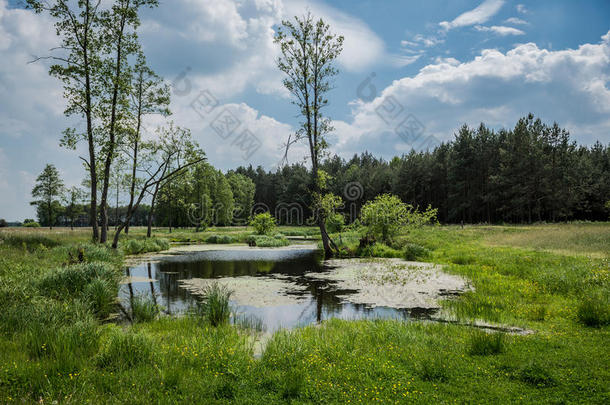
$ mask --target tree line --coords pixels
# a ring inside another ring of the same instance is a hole
[[[187,168],[180,174],[163,183],[156,198],[149,198],[146,204],[141,204],[132,213],[127,203],[130,199],[130,172],[118,165],[117,170],[113,175],[117,180],[111,184],[110,194],[116,194],[116,201],[110,201],[106,208],[109,213],[109,227],[116,229],[129,219],[128,226],[148,226],[148,233],[152,226],[179,227],[194,227],[199,230],[211,225],[222,226],[236,224],[244,225],[248,222],[254,202],[255,186],[250,178],[231,171],[224,174],[206,162],[200,162]],[[61,226],[77,227],[90,225],[89,206],[90,197],[84,189],[77,186],[66,188],[57,168],[52,164],[47,164],[37,179],[32,194],[35,199],[31,203],[36,209],[39,224],[46,227]],[[124,230],[128,234],[128,227]]]
[[[610,146],[598,142],[588,147],[577,144],[566,130],[557,124],[547,125],[530,114],[517,122],[514,128],[495,131],[482,124],[477,128],[461,127],[452,141],[443,143],[431,151],[412,152],[388,161],[365,152],[348,160],[335,156],[328,157],[319,166],[329,176],[328,189],[332,193],[343,197],[346,215],[350,205],[355,205],[357,212],[367,202],[384,193],[394,194],[407,203],[424,208],[430,205],[438,210],[438,220],[447,223],[529,223],[539,221],[592,220],[607,220],[610,212]],[[239,167],[235,171],[248,177],[256,184],[255,203],[263,205],[275,213],[276,207],[290,203],[301,204],[311,215],[310,206],[308,168],[301,164],[293,164],[274,171],[266,171],[260,167]],[[351,186],[356,189],[356,195],[349,195]]]

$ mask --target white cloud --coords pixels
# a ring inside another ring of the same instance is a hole
[[[450,29],[484,23],[497,13],[504,4],[504,0],[485,0],[484,2],[472,10],[463,13],[450,22],[444,21],[438,24],[445,30],[450,30]]]
[[[527,14],[528,13],[528,9],[522,4],[518,4],[516,5],[516,9],[519,13],[523,14]]]
[[[484,32],[492,32],[497,34],[501,36],[516,35],[523,35],[526,33],[523,31],[512,27],[502,26],[483,26],[477,25],[474,27],[477,31]]]
[[[301,16],[309,9],[314,16],[323,18],[331,27],[334,32],[344,36],[344,50],[338,59],[344,70],[354,72],[361,72],[382,61],[388,61],[391,55],[386,54],[384,41],[362,21],[339,10],[316,1],[300,0],[284,0],[283,18],[288,19],[296,15]]]
[[[505,23],[517,25],[528,25],[530,24],[526,21],[522,19],[515,17],[510,17],[504,21]]]
[[[474,60],[461,63],[453,58],[439,59],[421,69],[417,75],[396,80],[369,103],[355,102],[352,122],[341,122],[337,126],[335,151],[347,156],[357,151],[365,150],[390,156],[401,151],[403,140],[393,131],[406,115],[413,114],[425,127],[425,135],[433,135],[442,140],[448,140],[461,124],[477,125],[482,121],[493,127],[512,127],[519,118],[531,112],[550,122],[555,120],[570,130],[579,142],[587,144],[595,141],[610,142],[610,88],[610,32],[597,44],[584,44],[577,48],[554,51],[543,49],[532,43],[519,45],[505,53],[492,49],[483,50]],[[388,124],[376,113],[391,98],[403,108],[402,113]]]

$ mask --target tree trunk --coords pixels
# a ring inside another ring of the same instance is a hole
[[[119,82],[121,78],[122,50],[122,44],[123,34],[126,23],[126,17],[124,12],[121,20],[120,31],[117,41],[116,64],[113,93],[111,107],[110,128],[108,149],[104,166],[104,179],[101,200],[102,210],[101,215],[102,227],[102,231],[99,242],[103,243],[107,242],[108,220],[107,209],[106,204],[108,193],[110,170],[112,164],[116,141],[116,122],[117,116],[116,112],[118,99],[119,87]]]

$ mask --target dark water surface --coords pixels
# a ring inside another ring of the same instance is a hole
[[[146,262],[125,269],[127,276],[148,278],[154,281],[137,281],[122,285],[119,294],[124,306],[129,307],[130,298],[136,295],[149,295],[169,314],[180,314],[196,303],[196,298],[179,285],[179,280],[194,278],[209,278],[277,275],[288,276],[290,280],[306,288],[302,291],[294,291],[304,299],[297,304],[262,307],[232,304],[235,311],[242,315],[260,319],[268,332],[282,328],[291,328],[321,321],[332,317],[346,319],[379,318],[405,319],[412,318],[427,318],[436,311],[421,309],[396,309],[384,307],[371,308],[361,304],[345,303],[339,296],[349,295],[350,291],[337,289],[332,281],[305,277],[303,275],[309,272],[319,272],[327,270],[322,263],[320,251],[308,248],[300,249],[282,249],[216,250],[183,254],[175,256],[164,257],[158,262]]]

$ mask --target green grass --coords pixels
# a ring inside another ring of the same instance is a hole
[[[113,306],[109,292],[117,288],[124,253],[89,244],[87,231],[28,229],[0,231],[0,402],[5,403],[263,403],[517,403],[608,403],[610,396],[608,297],[610,289],[610,264],[606,242],[610,223],[506,227],[484,226],[446,226],[417,229],[397,236],[391,248],[405,258],[409,251],[415,259],[444,264],[448,272],[468,277],[474,289],[459,298],[443,301],[445,313],[466,323],[476,321],[516,326],[533,330],[533,335],[518,335],[491,333],[466,326],[425,322],[330,320],[318,325],[273,334],[260,358],[255,358],[252,331],[260,324],[255,320],[238,320],[213,323],[196,314],[175,318],[143,315],[135,324],[110,324],[106,316]],[[230,236],[245,242],[250,232],[244,227],[208,230],[204,232],[155,230],[155,237],[207,238],[210,234]],[[358,245],[358,236],[347,232],[342,237],[344,246]],[[141,239],[145,230],[134,228],[127,239]],[[296,234],[300,229],[279,228],[283,234]]]

